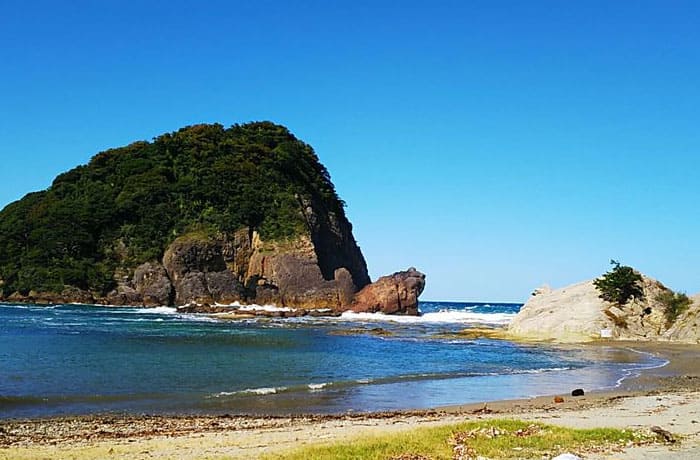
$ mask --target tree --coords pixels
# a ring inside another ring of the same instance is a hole
[[[643,300],[644,294],[641,283],[642,279],[641,275],[631,267],[621,265],[617,260],[611,260],[612,269],[601,277],[595,280],[594,284],[600,293],[599,297],[606,301],[622,306],[632,299]]]
[[[666,320],[666,326],[669,327],[675,322],[677,318],[689,308],[692,303],[691,299],[685,293],[678,293],[668,290],[660,293],[656,296],[655,300],[664,306],[664,313]]]

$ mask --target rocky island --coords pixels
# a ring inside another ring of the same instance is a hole
[[[284,127],[268,122],[257,122],[225,128],[220,124],[190,126],[154,139],[99,153],[86,165],[59,175],[47,190],[30,194],[0,211],[0,300],[39,303],[75,303],[140,306],[189,306],[190,311],[217,311],[212,305],[272,305],[310,311],[337,312],[347,310],[417,315],[417,302],[425,283],[425,276],[414,269],[384,277],[372,285],[362,253],[328,173],[310,146],[297,139]]]

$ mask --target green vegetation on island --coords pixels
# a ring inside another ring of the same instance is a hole
[[[642,276],[631,267],[621,265],[617,260],[611,260],[612,269],[600,277],[594,280],[594,284],[600,293],[600,298],[611,303],[621,306],[625,305],[630,300],[635,298],[641,300],[644,298],[644,292],[642,288]]]
[[[692,303],[692,300],[685,294],[668,290],[660,293],[656,296],[655,300],[664,306],[664,315],[665,313],[667,327],[671,326],[681,314],[688,310]]]
[[[30,291],[60,292],[69,286],[103,295],[115,287],[115,274],[126,273],[143,262],[160,259],[169,243],[179,236],[192,233],[210,235],[246,228],[257,231],[268,241],[288,239],[307,230],[303,210],[311,201],[329,212],[343,214],[343,204],[335,192],[328,173],[310,146],[298,140],[284,127],[268,122],[257,122],[225,128],[220,124],[190,126],[156,138],[151,142],[142,141],[96,154],[88,164],[59,175],[47,190],[29,194],[0,211],[0,296],[18,292],[24,296]]]

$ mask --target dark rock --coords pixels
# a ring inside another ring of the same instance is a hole
[[[338,317],[342,315],[342,312],[332,310],[328,309],[314,309],[312,310],[308,310],[308,315],[314,317]]]
[[[174,293],[172,285],[165,269],[161,264],[147,262],[136,268],[133,278],[133,284],[135,291],[141,295],[144,306],[155,306],[168,305],[172,304]]]
[[[178,307],[177,306],[177,311],[181,313],[200,313],[204,314],[225,313],[235,313],[236,311],[234,308],[226,306],[212,306],[208,304],[190,304]]]
[[[670,443],[674,443],[677,441],[676,440],[672,433],[658,426],[653,426],[649,429],[658,436],[662,438],[665,442]]]
[[[395,314],[418,315],[418,299],[425,286],[425,275],[413,268],[382,277],[375,282],[367,286],[355,295],[351,309],[356,312],[381,312],[387,314]]]
[[[255,287],[255,303],[262,305],[273,305],[284,306],[282,301],[280,297],[279,290],[275,285],[269,284],[264,282],[264,280],[259,280],[263,282]]]
[[[6,298],[8,302],[31,303],[42,305],[55,304],[70,303],[93,304],[95,300],[91,292],[87,291],[71,286],[65,286],[63,290],[59,293],[55,292],[47,292],[32,290],[25,295],[15,292]]]
[[[134,288],[127,284],[120,284],[116,289],[107,294],[105,301],[111,305],[122,305],[126,306],[137,305],[142,305],[143,298]]]
[[[66,286],[61,294],[61,303],[70,303],[89,304],[93,304],[95,300],[94,296],[88,291],[83,290],[72,286]]]
[[[205,274],[205,279],[207,288],[212,298],[216,300],[218,303],[227,304],[242,300],[244,296],[243,292],[243,288],[241,284],[231,271],[225,270],[218,272],[209,272]]]
[[[224,244],[220,241],[199,235],[189,235],[175,240],[167,249],[163,259],[163,264],[174,289],[174,304],[181,305],[192,303],[230,303],[243,300],[243,288],[237,277],[227,267],[223,253]]]
[[[26,298],[25,296],[18,292],[14,292],[8,296],[6,300],[10,302],[24,302]]]
[[[584,396],[584,390],[582,389],[574,389],[571,393],[571,394],[573,397]]]

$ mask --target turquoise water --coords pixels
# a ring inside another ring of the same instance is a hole
[[[563,347],[517,344],[505,341],[460,339],[450,334],[471,326],[508,323],[521,305],[422,302],[422,318],[389,318],[378,315],[346,315],[336,318],[219,321],[195,315],[179,314],[170,308],[142,309],[70,305],[46,306],[0,305],[0,418],[29,417],[106,412],[163,414],[182,413],[331,413],[422,408],[489,400],[526,397],[568,391],[575,387],[590,389],[610,388],[642,368],[662,365],[658,359],[637,352],[601,347]]]

